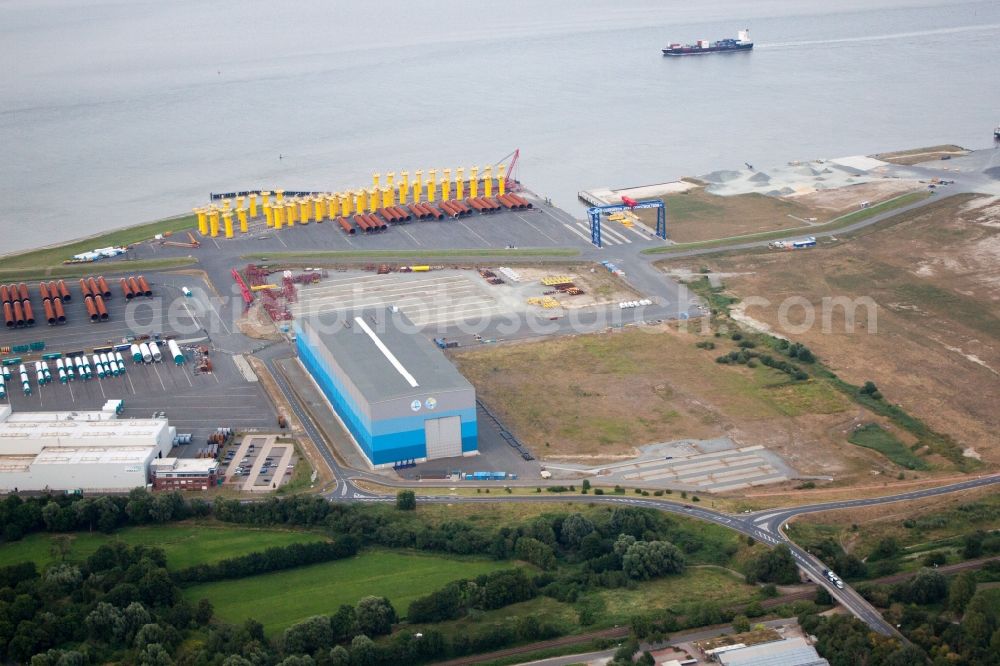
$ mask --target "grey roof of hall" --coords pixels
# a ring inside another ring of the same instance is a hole
[[[312,329],[367,400],[371,403],[438,392],[473,389],[472,385],[433,342],[426,337],[401,311],[392,312],[387,308],[369,308],[340,314],[339,322],[332,325],[328,322],[313,322]],[[419,384],[413,388],[364,330],[354,322],[356,317],[361,317],[405,369]]]

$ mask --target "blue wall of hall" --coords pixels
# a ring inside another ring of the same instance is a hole
[[[300,359],[320,387],[368,458],[375,466],[426,457],[424,422],[432,413],[383,420],[371,423],[361,408],[349,395],[341,381],[311,349],[303,336],[299,335],[296,341]],[[461,419],[462,452],[472,452],[478,449],[476,414],[475,407],[470,409],[433,412],[433,418],[458,415]]]

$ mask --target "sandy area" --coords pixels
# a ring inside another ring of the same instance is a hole
[[[960,195],[904,215],[893,225],[865,231],[860,237],[838,246],[801,253],[757,253],[741,256],[698,260],[715,271],[742,274],[725,280],[727,290],[745,300],[752,295],[767,299],[767,304],[747,306],[745,314],[783,333],[779,308],[789,298],[803,299],[814,308],[815,324],[803,332],[789,333],[789,337],[810,347],[837,374],[855,385],[873,379],[889,401],[899,404],[939,432],[951,435],[962,450],[973,449],[986,465],[1000,465],[1000,413],[996,410],[1000,392],[1000,201]],[[829,326],[823,327],[823,297],[872,298],[877,319],[873,322],[865,308],[858,308],[855,329],[845,333],[844,307],[827,308]],[[802,324],[802,307],[786,311],[785,323]],[[868,323],[877,324],[871,334]]]
[[[906,193],[923,189],[924,185],[915,180],[897,179],[883,179],[869,182],[850,185],[835,189],[818,190],[807,194],[789,195],[797,202],[812,208],[825,209],[837,212],[848,212],[859,208],[859,204],[864,201],[874,204]]]
[[[776,196],[803,195],[822,190],[834,189],[881,179],[884,175],[882,167],[864,171],[825,160],[816,160],[809,162],[796,162],[763,170],[745,168],[738,170],[720,170],[699,177],[708,183],[707,191],[721,196],[755,193]]]

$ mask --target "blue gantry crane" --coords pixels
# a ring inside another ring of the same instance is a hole
[[[623,203],[595,206],[588,208],[588,215],[590,220],[591,242],[598,247],[603,247],[601,237],[601,216],[628,210],[656,208],[657,212],[656,236],[666,241],[666,222],[665,207],[662,200],[653,200],[637,201],[623,197]]]

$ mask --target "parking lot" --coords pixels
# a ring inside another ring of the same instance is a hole
[[[226,483],[236,485],[242,492],[268,492],[276,489],[291,479],[298,459],[292,444],[286,441],[279,441],[276,435],[248,435],[238,444],[228,447],[221,457],[221,461],[226,468],[225,475]]]
[[[258,382],[250,382],[236,367],[231,357],[221,354],[212,355],[213,372],[199,374],[191,360],[191,350],[184,350],[189,362],[179,366],[170,361],[150,364],[135,363],[125,355],[126,373],[116,377],[94,378],[88,381],[79,379],[62,385],[57,381],[41,386],[37,384],[33,370],[29,372],[33,393],[26,397],[16,384],[8,394],[8,400],[14,411],[51,411],[98,410],[109,399],[124,399],[123,418],[147,418],[162,411],[179,433],[192,433],[192,444],[178,447],[176,453],[183,457],[193,455],[218,426],[241,428],[276,428],[276,414],[269,399]]]

